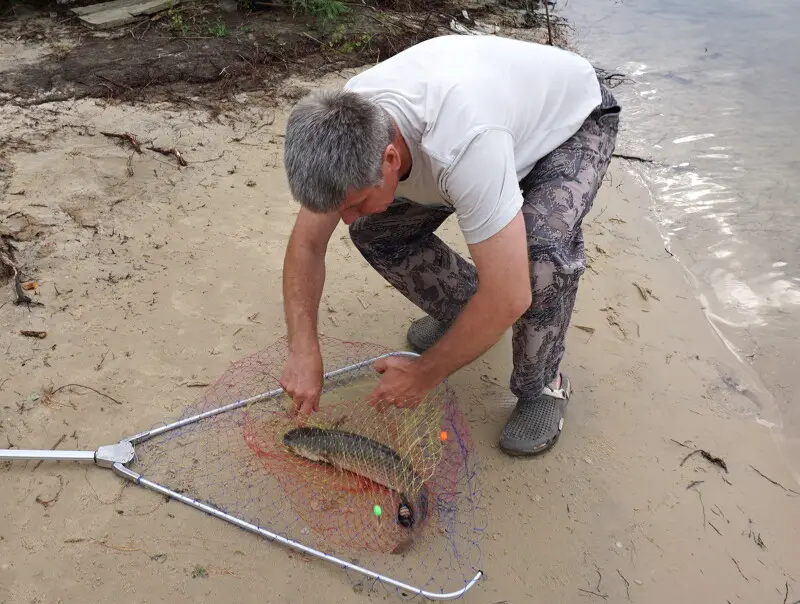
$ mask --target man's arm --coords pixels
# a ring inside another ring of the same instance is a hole
[[[384,375],[370,396],[372,403],[379,407],[387,405],[414,406],[441,381],[482,354],[499,340],[502,335],[531,305],[532,293],[526,230],[521,208],[523,202],[514,161],[514,141],[509,133],[501,129],[490,129],[475,136],[450,172],[443,178],[443,188],[454,202],[459,222],[478,272],[478,288],[445,335],[418,359],[386,358],[375,363],[375,369]]]
[[[325,259],[328,243],[340,219],[338,213],[319,215],[301,208],[288,243],[283,266],[283,284],[284,310],[288,333],[289,355],[280,383],[299,410],[307,415],[319,408],[319,398],[322,387],[322,363],[317,332],[318,311],[326,274]]]
[[[468,246],[478,272],[478,288],[448,332],[433,346],[422,355],[419,366],[425,374],[429,383],[435,385],[465,365],[471,362],[497,343],[505,332],[531,305],[532,293],[525,226],[522,215],[519,211],[514,219],[494,236],[480,243]]]

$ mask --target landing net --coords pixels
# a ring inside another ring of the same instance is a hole
[[[166,432],[136,445],[136,459],[130,468],[147,479],[275,533],[430,592],[447,593],[463,588],[479,572],[480,560],[479,544],[485,525],[478,484],[478,466],[469,431],[452,388],[443,383],[415,408],[379,410],[367,404],[367,397],[380,379],[373,365],[363,362],[393,352],[377,345],[320,338],[325,371],[348,368],[325,382],[319,410],[303,423],[299,442],[313,451],[333,451],[338,465],[306,458],[286,445],[284,436],[300,426],[288,396],[282,393]],[[278,382],[288,354],[284,338],[268,348],[234,363],[198,400],[170,423],[281,388]],[[410,515],[414,521],[410,527],[400,521]]]

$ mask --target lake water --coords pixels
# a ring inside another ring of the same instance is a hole
[[[575,30],[576,50],[601,67],[628,75],[635,82],[613,90],[624,105],[624,126],[617,151],[652,158],[659,163],[642,167],[643,179],[653,194],[653,210],[667,245],[687,269],[712,324],[742,362],[742,372],[760,381],[765,416],[784,425],[784,434],[800,441],[800,363],[800,140],[800,2],[796,0],[559,0],[554,12],[568,19]],[[789,460],[796,473],[800,470],[800,459]]]

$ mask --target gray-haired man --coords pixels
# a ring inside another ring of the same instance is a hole
[[[559,437],[572,385],[559,369],[564,352],[564,342],[585,262],[581,226],[605,174],[617,136],[619,106],[586,60],[562,49],[493,36],[444,36],[415,45],[351,79],[342,90],[317,92],[298,102],[287,123],[284,161],[292,194],[302,205],[287,248],[284,269],[284,298],[290,353],[280,382],[302,414],[318,411],[323,372],[317,335],[317,314],[325,276],[325,255],[328,241],[340,219],[350,226],[352,240],[368,262],[388,281],[428,315],[410,326],[407,339],[420,358],[387,358],[375,367],[383,375],[371,396],[373,403],[413,407],[442,379],[479,357],[512,328],[513,370],[509,384],[518,400],[499,441],[503,450],[512,455],[532,455],[550,448]],[[456,216],[475,265],[470,264],[433,233],[451,213]]]

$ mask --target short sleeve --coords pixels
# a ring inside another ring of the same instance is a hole
[[[453,204],[460,227],[468,244],[474,244],[488,239],[508,225],[522,206],[522,195],[516,173],[512,135],[505,130],[491,129],[480,133],[473,138],[443,177],[442,185],[447,196]]]

